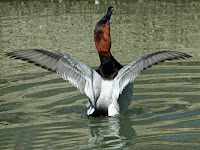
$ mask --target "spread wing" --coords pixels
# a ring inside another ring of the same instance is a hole
[[[115,86],[115,92],[112,93],[115,93],[117,92],[121,94],[123,90],[129,83],[133,81],[136,76],[138,75],[144,70],[150,67],[159,63],[159,62],[163,62],[166,60],[182,59],[192,57],[189,55],[184,53],[173,51],[159,51],[161,52],[157,52],[144,56],[140,57],[134,61],[123,67],[118,73],[114,80]],[[113,98],[117,98],[119,96],[115,94],[113,96]]]
[[[65,53],[60,53],[49,50],[31,49],[29,50],[22,50],[14,52],[8,53],[7,55],[16,58],[14,59],[19,59],[33,63],[36,65],[49,70],[58,74],[65,80],[69,80],[69,82],[70,82],[82,92],[84,92],[90,99],[93,105],[95,102],[95,95],[99,95],[98,94],[94,89],[96,88],[92,88],[98,84],[94,82],[94,78],[101,80],[101,78],[98,74],[97,72],[87,65]]]

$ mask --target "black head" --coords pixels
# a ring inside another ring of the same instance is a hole
[[[112,6],[109,6],[106,14],[100,21],[96,24],[94,32],[96,33],[94,34],[101,32],[102,28],[105,24],[108,24],[112,14],[113,8]]]
[[[113,8],[112,6],[109,6],[107,12],[107,14],[101,19],[104,19],[108,21],[109,21],[112,14]]]

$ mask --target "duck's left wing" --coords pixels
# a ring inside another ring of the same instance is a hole
[[[70,82],[75,86],[82,92],[83,92],[89,97],[92,102],[93,106],[95,103],[95,95],[99,95],[97,90],[96,92],[94,86],[98,86],[95,84],[99,84],[94,80],[100,80],[101,77],[100,77],[96,71],[87,65],[80,61],[72,57],[68,54],[64,53],[60,53],[53,51],[49,50],[31,49],[29,50],[22,50],[9,53],[7,55],[15,58],[16,59],[20,59],[32,63],[45,69],[47,69],[60,75],[64,80],[68,80]]]
[[[183,53],[175,51],[160,51],[144,56],[140,57],[134,61],[123,67],[118,73],[114,80],[115,80],[115,92],[113,93],[119,93],[121,94],[123,90],[129,83],[133,81],[136,76],[138,75],[144,70],[150,67],[159,63],[160,62],[164,62],[165,60],[182,59],[191,57],[190,55]],[[118,95],[114,94],[115,97]]]

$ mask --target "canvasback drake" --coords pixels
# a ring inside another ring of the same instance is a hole
[[[166,60],[181,59],[192,57],[189,55],[181,52],[173,51],[161,51],[157,52],[144,56],[138,58],[127,65],[123,66],[115,60],[110,51],[111,47],[110,26],[109,22],[112,14],[113,8],[114,7],[110,6],[107,11],[106,15],[96,24],[94,31],[94,39],[96,48],[99,55],[100,60],[101,64],[97,70],[93,69],[87,65],[66,53],[61,53],[50,50],[33,49],[23,50],[12,52],[6,55],[29,62],[41,67],[57,73],[59,75],[65,80],[67,80],[70,82],[82,92],[86,94],[89,99],[87,105],[87,116],[113,116],[122,113],[126,111],[131,101],[133,93],[133,81],[137,75],[138,75],[144,70],[150,67]]]

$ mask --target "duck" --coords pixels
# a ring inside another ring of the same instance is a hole
[[[7,53],[6,55],[16,59],[20,59],[27,62],[32,63],[43,68],[56,73],[66,80],[73,84],[80,92],[84,93],[89,98],[86,105],[87,109],[87,116],[115,116],[126,112],[131,102],[133,94],[133,82],[136,77],[143,71],[152,66],[164,61],[168,60],[172,60],[183,59],[193,57],[185,53],[176,51],[159,51],[146,55],[140,57],[124,66],[119,63],[113,56],[111,53],[110,21],[113,10],[112,6],[107,8],[107,12],[97,23],[94,29],[94,40],[97,51],[99,56],[100,62],[100,66],[95,70],[86,64],[69,55],[68,53],[62,53],[51,50],[31,49],[19,50]]]

